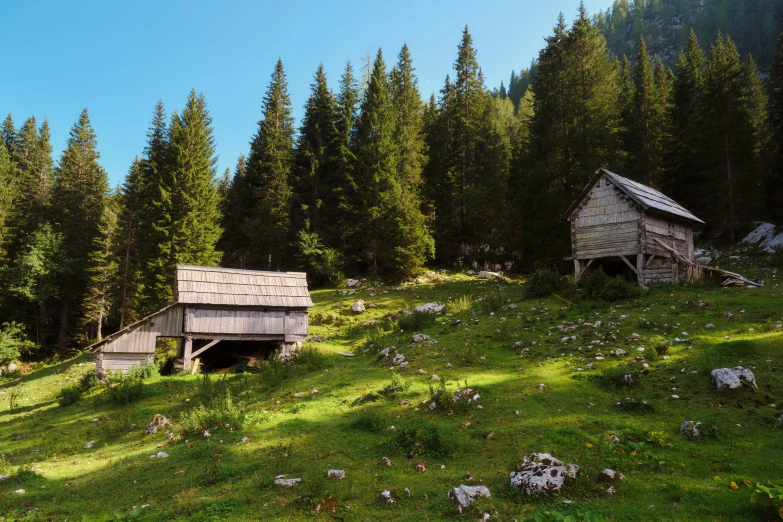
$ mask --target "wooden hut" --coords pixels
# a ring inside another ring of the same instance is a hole
[[[643,287],[653,283],[676,282],[693,271],[693,226],[705,223],[680,205],[657,190],[618,175],[602,168],[598,170],[580,195],[563,216],[571,225],[572,258],[577,279],[599,265],[621,261],[635,276],[639,285]]]
[[[313,306],[309,293],[305,274],[293,272],[272,272],[177,265],[174,303],[157,312],[109,336],[92,346],[97,353],[95,374],[100,375],[107,370],[125,370],[133,366],[149,364],[153,361],[158,338],[173,338],[178,340],[178,350],[175,368],[189,370],[194,359],[222,342],[234,346],[232,354],[247,357],[280,349],[286,355],[300,342],[308,337],[308,308]]]

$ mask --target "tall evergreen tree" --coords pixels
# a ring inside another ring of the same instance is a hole
[[[223,233],[218,245],[223,254],[222,266],[243,268],[247,265],[246,253],[242,246],[243,235],[241,230],[246,211],[240,206],[246,197],[241,191],[245,190],[245,179],[247,164],[245,154],[240,154],[228,189],[222,205],[222,211],[223,219],[222,223]]]
[[[14,206],[14,221],[17,225],[17,236],[12,244],[15,251],[21,248],[25,238],[31,234],[42,224],[46,221],[53,178],[53,161],[51,156],[52,148],[50,142],[49,126],[47,120],[37,129],[35,117],[30,117],[23,125],[16,140],[17,146],[16,154],[12,154],[17,164],[18,198]]]
[[[659,179],[662,166],[663,146],[663,130],[660,126],[663,121],[662,115],[664,111],[664,107],[661,103],[655,79],[655,74],[644,39],[640,38],[637,49],[636,59],[633,71],[634,93],[633,109],[631,121],[633,139],[631,141],[630,157],[631,165],[630,174],[638,180],[650,186],[659,186]]]
[[[60,293],[60,311],[59,346],[62,350],[67,347],[74,333],[75,319],[83,315],[83,303],[88,284],[88,270],[91,258],[102,235],[102,220],[107,202],[108,184],[107,174],[98,162],[97,140],[89,118],[88,112],[85,108],[71,130],[67,145],[59,163],[52,192],[52,207],[56,232],[63,236],[66,258],[73,275],[63,282],[63,289]]]
[[[139,202],[139,211],[134,233],[139,273],[139,296],[136,305],[126,308],[130,315],[143,317],[152,313],[163,307],[172,297],[172,286],[174,279],[174,267],[171,263],[172,257],[170,234],[173,216],[172,197],[173,184],[171,163],[170,138],[163,104],[161,100],[156,104],[148,133],[144,156],[140,163]]]
[[[783,199],[783,25],[781,25],[780,35],[775,48],[773,61],[769,76],[769,115],[770,137],[769,144],[770,164],[764,184],[766,197],[764,208],[764,218],[777,223],[783,223],[783,207],[780,203]]]
[[[672,141],[667,160],[667,178],[664,191],[675,200],[698,214],[698,210],[707,205],[701,198],[698,188],[708,182],[702,164],[702,133],[704,125],[703,91],[704,55],[694,32],[691,30],[686,50],[681,50],[678,56],[673,87],[671,116],[672,126]]]
[[[426,224],[426,220],[421,208],[422,169],[426,161],[422,102],[415,71],[407,44],[400,51],[397,64],[391,70],[391,103],[396,110],[394,136],[398,153],[396,181],[400,189],[400,196],[397,221],[398,225],[394,263],[394,268],[397,277],[403,278],[413,274],[433,253],[434,243]]]
[[[120,297],[117,306],[119,313],[119,328],[123,329],[126,324],[132,324],[142,317],[138,316],[142,269],[146,268],[141,264],[139,238],[139,224],[143,221],[142,216],[145,203],[142,198],[143,192],[143,173],[142,160],[135,158],[117,195],[117,215],[116,238],[114,242],[116,246],[115,256],[118,260],[118,277],[116,294]]]
[[[193,89],[189,94],[184,110],[173,116],[170,131],[170,151],[172,218],[169,239],[171,245],[170,260],[173,269],[176,264],[217,266],[223,254],[215,249],[222,231],[221,226],[220,199],[217,186],[215,145],[212,127],[212,119],[207,109],[204,97]]]
[[[17,131],[11,113],[9,112],[0,129],[0,136],[5,146],[7,152],[12,161],[15,161],[15,155],[18,149],[18,145],[17,140],[18,140]]]
[[[290,182],[293,159],[294,131],[294,120],[291,114],[291,105],[286,78],[282,62],[278,59],[263,101],[263,114],[257,133],[252,140],[245,179],[244,193],[248,199],[241,205],[250,211],[243,223],[244,246],[249,266],[253,268],[280,269],[289,265],[288,253],[291,240],[291,200],[292,194]]]
[[[338,128],[338,110],[337,101],[328,86],[325,72],[322,63],[317,69],[306,105],[297,143],[295,176],[293,176],[293,188],[295,203],[293,210],[295,228],[318,234],[323,238],[330,236],[327,244],[333,245],[339,243],[339,237],[334,237],[334,212],[339,204],[334,192],[338,180],[338,164],[340,153],[340,134]]]
[[[704,76],[705,137],[707,137],[710,154],[705,157],[720,188],[715,196],[725,205],[730,241],[734,241],[737,222],[736,188],[747,173],[747,160],[744,156],[750,145],[748,119],[746,108],[746,91],[740,57],[730,37],[719,34],[715,43],[711,46]]]
[[[769,126],[768,100],[765,83],[762,79],[755,61],[749,54],[743,64],[743,70],[745,93],[745,111],[747,120],[746,125],[751,134],[749,146],[746,150],[746,174],[744,181],[738,188],[738,196],[740,211],[744,219],[750,219],[755,220],[763,217],[764,194],[764,172],[770,165],[769,150],[770,131]]]
[[[9,263],[8,252],[13,234],[13,208],[16,197],[16,169],[6,148],[4,146],[0,148],[0,277]]]
[[[118,264],[116,247],[118,220],[118,203],[117,194],[113,194],[107,198],[100,221],[100,232],[95,238],[92,252],[90,253],[86,270],[88,278],[86,289],[82,305],[83,311],[83,323],[87,330],[87,339],[95,338],[100,341],[103,337],[103,328],[111,310],[115,295]]]

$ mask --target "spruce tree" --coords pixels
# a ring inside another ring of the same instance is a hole
[[[294,131],[294,120],[291,114],[291,105],[286,78],[282,62],[278,59],[263,101],[263,114],[257,133],[252,140],[245,179],[246,187],[246,198],[242,205],[249,212],[242,225],[244,247],[249,267],[259,269],[282,269],[290,264],[288,253],[291,240],[291,202],[292,194],[290,182],[293,159]]]
[[[776,223],[783,223],[783,207],[780,203],[783,199],[783,25],[782,25],[769,75],[769,120],[770,134],[769,147],[770,163],[764,184],[766,198],[764,206],[764,218]]]
[[[246,189],[245,179],[247,164],[245,154],[240,154],[228,189],[222,204],[222,211],[223,219],[222,223],[223,233],[219,242],[218,246],[223,255],[222,265],[228,267],[245,268],[247,260],[244,256],[245,252],[241,247],[243,236],[241,231],[242,223],[245,217],[245,209],[240,207],[245,198],[243,193]]]
[[[83,311],[83,323],[87,331],[87,339],[94,339],[101,340],[103,336],[103,328],[111,310],[114,300],[116,287],[115,283],[118,277],[118,262],[116,248],[118,221],[118,204],[117,193],[108,197],[100,219],[100,233],[95,237],[92,251],[89,256],[86,272],[88,277],[86,289],[82,305]]]
[[[766,88],[755,61],[749,54],[743,64],[743,71],[745,91],[745,112],[747,120],[746,127],[751,133],[749,147],[746,151],[746,175],[743,183],[737,188],[740,211],[744,219],[756,220],[763,217],[764,194],[764,173],[770,164],[769,151],[769,141],[770,137],[768,103]]]
[[[334,245],[339,245],[341,251],[345,251],[347,239],[350,233],[350,225],[349,216],[351,201],[356,195],[356,186],[353,179],[353,170],[355,162],[353,147],[355,128],[359,99],[359,88],[358,83],[354,77],[351,62],[349,61],[340,80],[337,96],[337,127],[339,134],[339,151],[335,166],[338,177],[332,187],[333,201],[336,206],[333,210]]]
[[[8,249],[11,245],[11,241],[13,236],[13,208],[16,197],[16,171],[15,166],[11,159],[10,155],[5,147],[0,147],[0,278],[7,267],[9,262],[8,255]]]
[[[745,111],[746,91],[741,61],[739,55],[730,37],[719,34],[715,43],[711,46],[704,74],[704,105],[706,125],[704,134],[709,140],[709,156],[705,156],[705,163],[710,157],[709,165],[718,188],[715,196],[724,206],[730,240],[734,242],[737,223],[737,211],[735,191],[743,177],[743,171],[747,166],[747,159],[743,157],[750,144],[747,112]],[[713,219],[718,217],[713,213]]]
[[[4,144],[9,157],[13,161],[15,161],[15,155],[18,149],[18,145],[17,140],[18,140],[17,131],[11,113],[9,112],[0,129],[0,137]]]
[[[398,153],[396,181],[399,185],[401,193],[397,220],[399,224],[397,232],[394,270],[396,277],[405,278],[413,274],[433,253],[434,243],[426,224],[426,220],[421,208],[422,169],[426,161],[426,145],[423,132],[423,109],[417,79],[408,47],[404,45],[399,54],[397,63],[391,71],[391,103],[396,110],[394,136]]]
[[[88,272],[92,257],[103,234],[102,221],[107,203],[108,185],[107,174],[98,162],[97,140],[89,118],[88,112],[85,108],[72,129],[57,169],[52,194],[52,212],[55,232],[62,235],[66,259],[73,274],[68,280],[62,282],[63,288],[60,294],[59,347],[64,350],[72,338],[75,318],[82,317],[84,300],[89,283]]]
[[[678,202],[698,215],[700,210],[710,203],[700,196],[704,191],[700,189],[709,179],[702,164],[703,150],[703,141],[702,136],[704,124],[703,81],[704,55],[694,32],[690,32],[686,50],[681,50],[678,55],[673,87],[671,113],[672,129],[672,141],[667,160],[667,171],[664,192]]]
[[[637,49],[636,59],[633,71],[634,93],[631,122],[633,138],[630,145],[631,176],[650,186],[659,186],[659,178],[661,169],[663,150],[663,129],[659,126],[662,122],[662,115],[664,111],[656,84],[654,71],[644,39],[640,38]]]
[[[143,222],[142,215],[145,203],[142,198],[143,192],[143,171],[142,162],[138,157],[133,160],[122,186],[116,196],[117,204],[117,220],[115,246],[115,256],[118,260],[118,270],[117,293],[119,300],[116,306],[119,310],[119,329],[140,319],[138,301],[140,297],[142,265],[139,255],[140,250],[139,239],[139,224]]]
[[[135,307],[130,302],[127,310],[130,317],[143,317],[152,313],[163,307],[173,297],[172,290],[175,268],[172,264],[170,233],[172,225],[172,192],[173,184],[171,163],[170,138],[163,104],[160,100],[156,105],[147,136],[147,142],[140,165],[139,200],[139,211],[134,231],[139,277],[139,295]]]
[[[18,135],[16,154],[12,154],[17,165],[18,198],[14,206],[14,221],[17,226],[17,236],[12,242],[14,252],[21,248],[26,238],[42,225],[46,221],[53,177],[53,161],[51,156],[52,148],[50,142],[48,122],[46,121],[37,129],[35,117],[31,117],[24,123]]]
[[[296,167],[292,182],[295,202],[293,210],[293,224],[296,229],[309,231],[325,238],[325,233],[330,236],[327,244],[335,244],[339,239],[332,234],[335,215],[332,211],[337,209],[339,203],[334,194],[335,185],[339,183],[338,170],[341,137],[338,128],[338,110],[337,101],[328,86],[325,72],[322,63],[316,71],[310,95],[305,106],[305,113],[300,127],[296,153]]]
[[[216,180],[216,158],[211,118],[203,95],[192,89],[181,113],[173,115],[170,130],[171,206],[171,227],[169,233],[170,249],[170,263],[173,270],[177,264],[217,266],[223,254],[215,249],[222,231],[221,226],[220,200]]]

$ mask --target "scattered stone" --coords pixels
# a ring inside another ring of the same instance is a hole
[[[405,361],[405,356],[399,353],[393,358],[392,362],[394,365],[398,365]]]
[[[359,314],[365,312],[365,308],[364,301],[362,300],[358,300],[352,304],[352,311],[355,313]]]
[[[510,474],[510,486],[516,488],[528,495],[539,494],[543,496],[548,496],[561,490],[569,481],[576,478],[580,472],[579,466],[572,464],[565,464],[549,454],[543,453],[534,453],[525,457],[522,464],[518,466],[518,470]]]
[[[99,419],[98,418],[95,418],[91,419],[91,422],[99,422]]]
[[[433,374],[430,378],[429,380],[432,381],[440,381],[440,377],[437,375]]]
[[[412,342],[417,343],[415,342],[420,342],[431,339],[428,335],[424,334],[414,334],[411,339],[412,339]]]
[[[155,414],[153,420],[147,425],[145,430],[145,434],[156,434],[159,428],[167,426],[171,426],[172,424],[166,417],[160,414]],[[95,420],[92,421],[95,422]]]
[[[18,489],[14,491],[17,494],[25,494],[26,492],[26,490],[24,489]]]
[[[346,357],[355,357],[356,355],[355,353],[345,352],[338,352],[339,355]]]
[[[543,383],[540,383],[537,387],[537,389],[541,391],[545,391],[547,389],[547,385]]]
[[[161,451],[151,457],[154,458],[166,458],[170,456],[166,453],[162,451]]]
[[[745,369],[741,365],[733,368],[722,368],[711,371],[713,383],[714,382],[718,391],[726,389],[738,389],[744,385],[749,386],[758,392],[758,387],[753,373],[749,369]]]
[[[332,470],[328,470],[327,475],[328,479],[329,478],[343,479],[345,476],[345,471],[343,470],[338,470],[334,469]]]
[[[302,478],[288,478],[288,475],[284,474],[275,477],[274,483],[281,486],[292,487],[301,482]]]
[[[311,395],[319,394],[320,393],[319,390],[318,390],[314,388],[310,392]]]
[[[435,302],[431,302],[423,305],[417,306],[415,308],[416,311],[421,312],[436,313],[440,313],[446,305],[439,303]]]
[[[705,324],[705,329],[712,329],[716,326],[714,324],[710,323],[706,325]]]
[[[85,449],[89,449],[93,448],[93,447],[96,443],[96,441],[92,440],[93,441],[89,441],[85,446]]]
[[[625,350],[621,349],[618,349],[613,352],[609,352],[612,353],[618,357],[624,356],[627,352]]]
[[[680,427],[680,432],[691,438],[698,438],[700,434],[700,428],[702,424],[701,422],[695,422],[689,420],[682,423]]]
[[[420,472],[426,471],[428,466],[426,462],[419,462],[421,463],[417,463],[414,467],[414,470]]]
[[[396,503],[396,500],[391,496],[391,492],[388,490],[382,490],[380,494],[381,499],[385,501],[390,504],[392,504]]]
[[[457,502],[459,512],[462,513],[465,508],[472,504],[476,497],[483,496],[490,497],[491,495],[489,490],[484,486],[472,486],[460,485],[459,487],[453,488],[448,492],[448,498]]]
[[[382,349],[379,353],[379,355],[381,355],[385,357],[386,358],[389,356],[390,348],[387,347],[387,348]]]
[[[345,283],[345,286],[348,287],[355,287],[360,285],[362,283],[358,280],[354,279],[347,279]]]
[[[391,466],[392,465],[390,459],[386,458],[388,457],[383,457],[380,461],[380,465],[385,468],[387,468]]]
[[[600,475],[600,481],[605,482],[615,482],[625,480],[625,476],[610,469],[603,469]]]
[[[401,400],[399,403],[400,406],[408,406],[410,404],[409,401],[405,400]]]

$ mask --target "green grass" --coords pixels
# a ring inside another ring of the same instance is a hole
[[[59,407],[60,390],[78,385],[94,367],[87,355],[46,367],[0,384],[0,475],[11,475],[0,482],[0,520],[476,520],[477,514],[460,515],[445,495],[450,488],[469,483],[487,485],[493,496],[480,503],[497,520],[520,520],[542,509],[568,514],[587,511],[607,520],[774,520],[774,516],[748,500],[753,490],[743,483],[780,481],[783,434],[773,415],[783,409],[783,331],[774,327],[783,320],[782,290],[770,272],[744,267],[744,274],[768,279],[765,288],[665,287],[613,304],[554,298],[525,299],[521,280],[504,285],[453,274],[450,282],[405,285],[401,291],[372,281],[373,291],[347,296],[336,290],[313,291],[317,320],[310,334],[326,337],[290,366],[267,364],[257,373],[215,377],[207,384],[200,376],[149,376],[143,379],[144,392],[131,402],[110,402],[103,386],[82,387],[81,400]],[[545,452],[581,466],[585,474],[561,495],[548,499],[529,499],[507,488],[510,471],[530,452]],[[753,369],[761,390],[719,394],[710,386],[710,369],[740,364]],[[468,385],[482,395],[477,404],[429,411],[433,373],[443,379],[443,398]],[[444,314],[401,326],[387,315],[431,301],[450,303]],[[689,441],[677,431],[683,420],[701,421],[714,429],[709,437]],[[603,468],[612,468],[628,477],[611,497],[596,479]],[[143,427],[159,412],[175,422],[173,429],[145,436]],[[391,370],[394,351],[385,359],[378,352],[392,345],[410,361],[408,368]],[[316,504],[331,495],[338,499],[337,515],[315,514]],[[290,490],[273,484],[274,476],[284,473],[303,480]],[[356,297],[378,305],[357,317],[349,310]],[[649,403],[649,408],[615,407],[628,397]],[[412,333],[425,333],[438,343],[410,343]],[[328,469],[345,469],[346,479],[335,481],[325,477]],[[387,504],[378,499],[381,490],[389,489],[399,503]],[[645,356],[649,369],[628,365],[638,354]],[[209,403],[205,386],[224,399]],[[212,436],[205,438],[195,428],[207,423]],[[637,378],[632,386],[622,384],[625,371]],[[629,353],[618,359],[608,353],[619,348]],[[337,354],[348,350],[360,355],[351,359]],[[379,465],[382,456],[392,460],[389,469]],[[601,320],[599,329],[578,325]],[[163,450],[169,458],[149,458]],[[413,469],[424,462],[426,472]],[[560,341],[574,334],[577,341]]]

